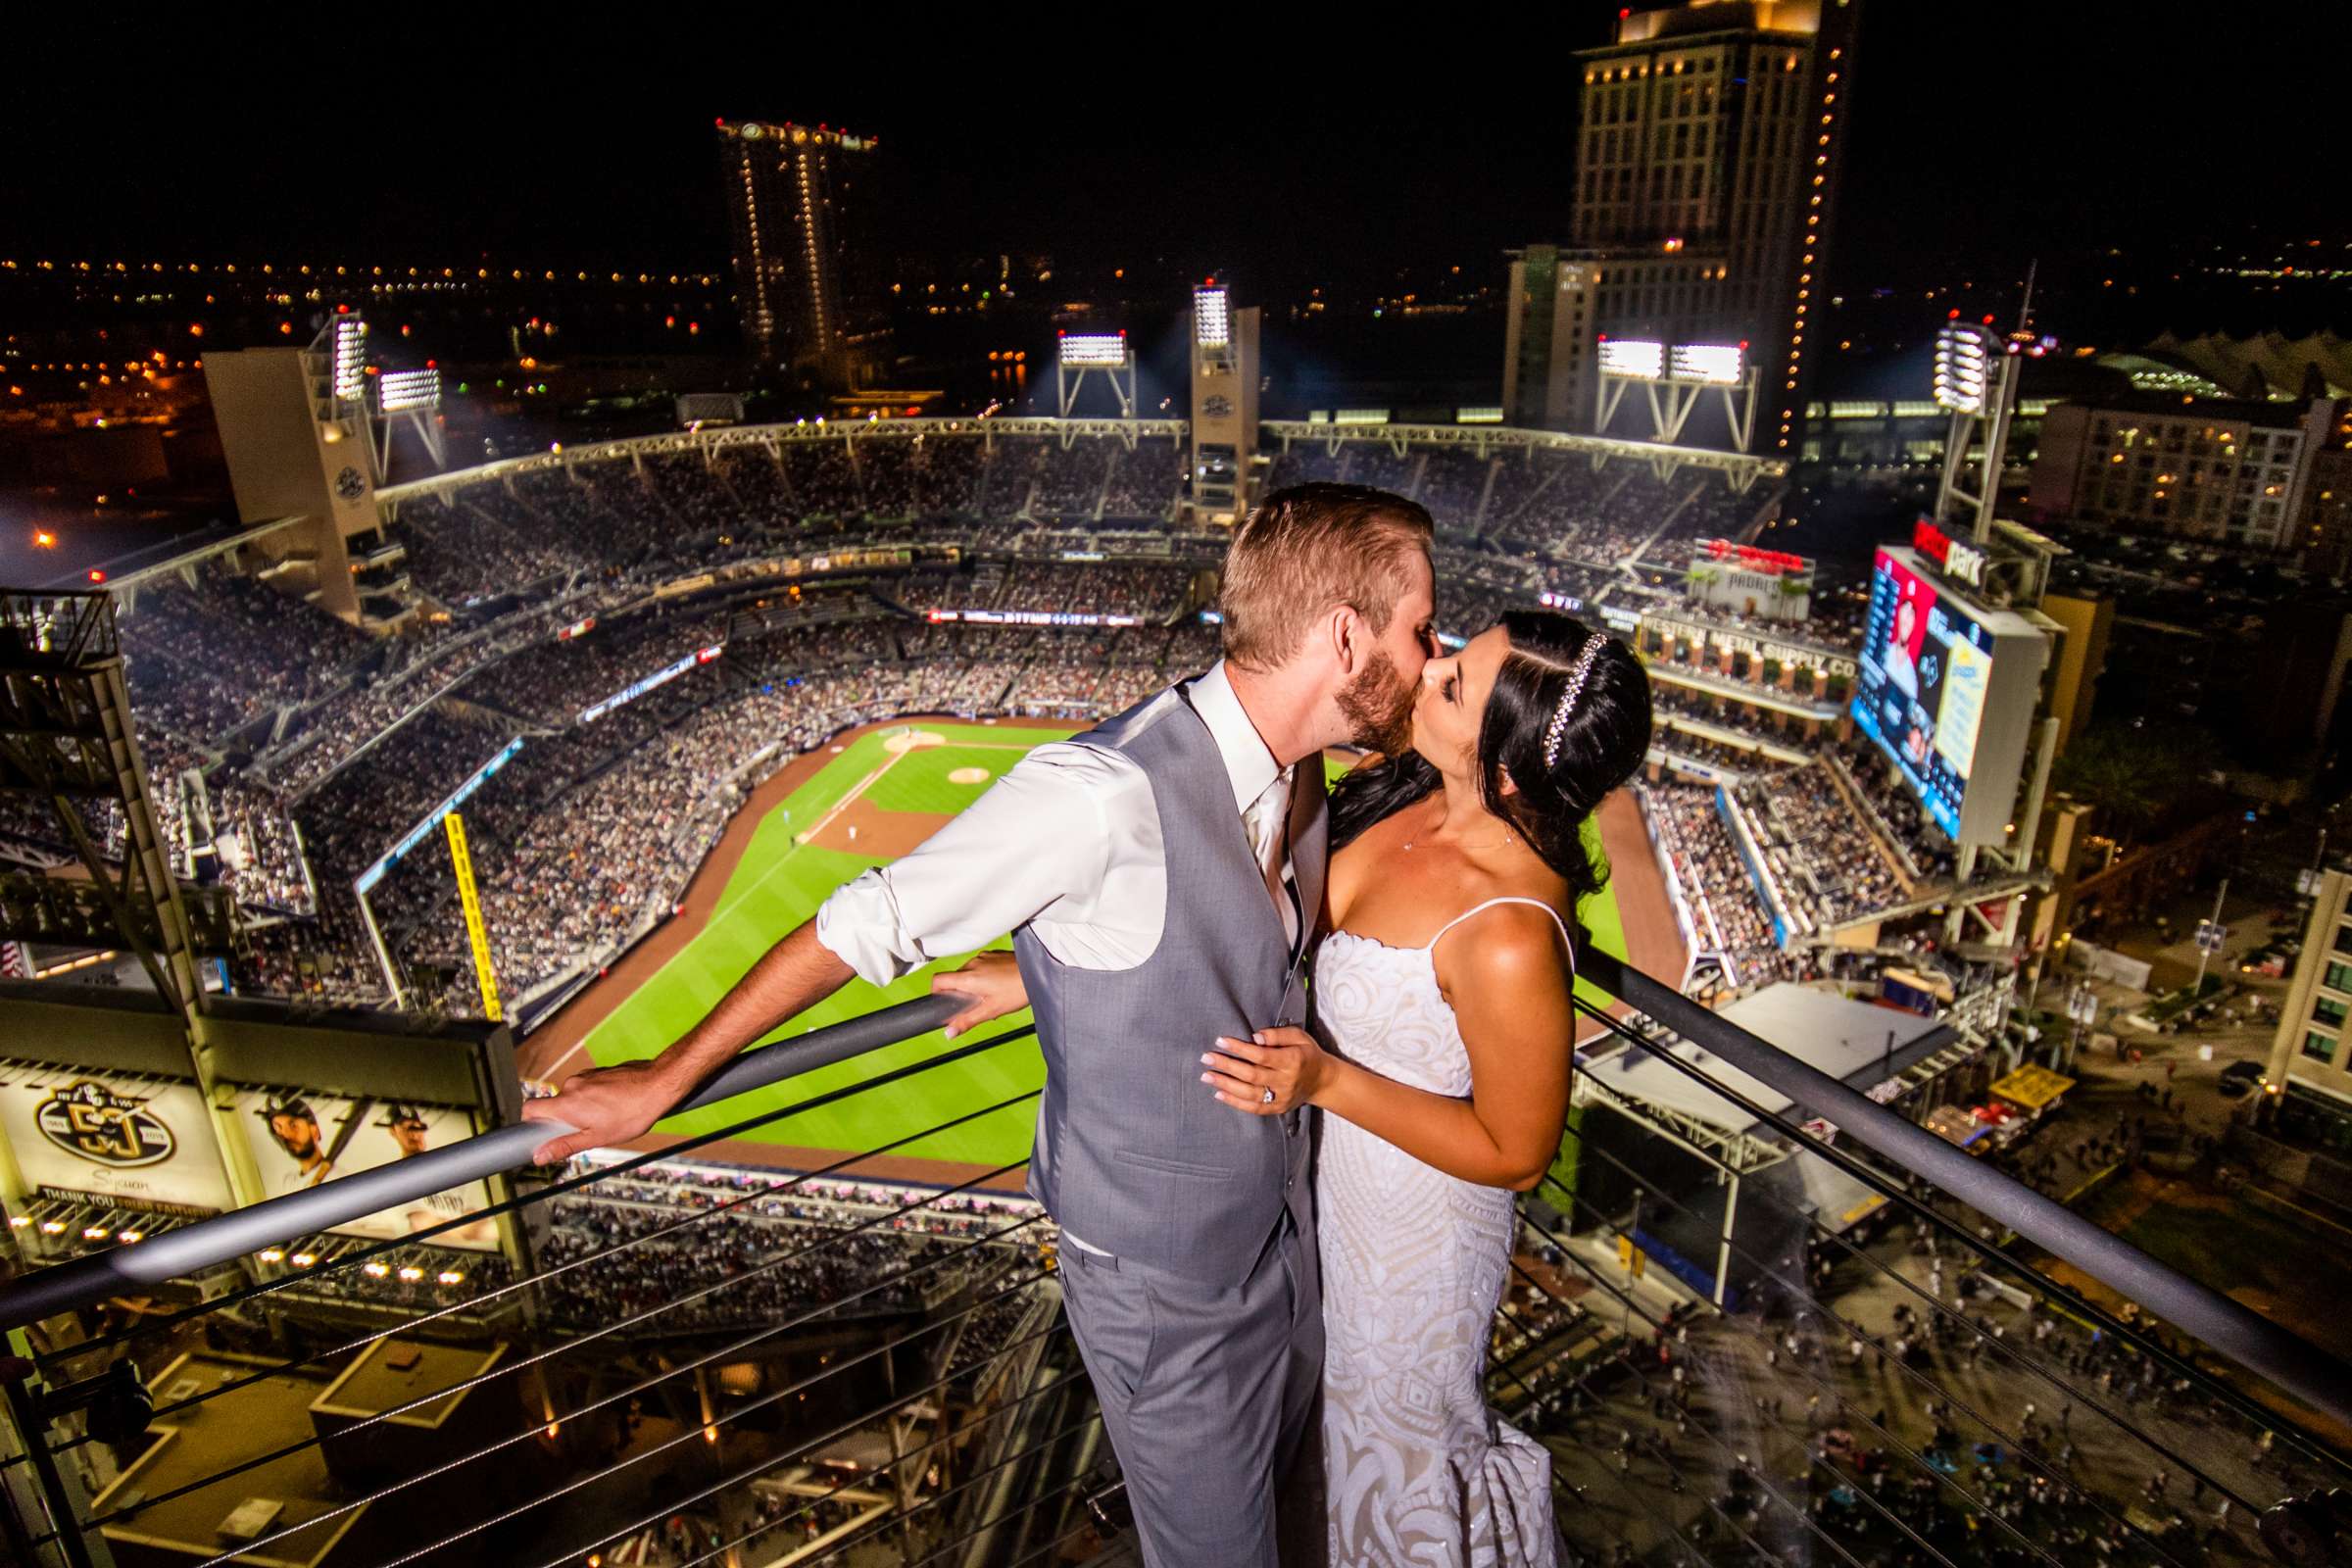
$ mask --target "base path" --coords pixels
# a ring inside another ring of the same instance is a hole
[[[758,786],[729,820],[720,839],[690,879],[678,914],[662,923],[611,965],[608,971],[538,1027],[517,1048],[517,1064],[524,1077],[547,1078],[590,1066],[580,1044],[637,989],[685,949],[708,925],[722,894],[762,820],[857,739],[874,731],[901,730],[920,719],[909,717],[855,727],[793,759]],[[904,850],[881,851],[860,832],[857,850],[868,854],[904,854]],[[828,832],[848,843],[837,828],[863,817],[847,817]],[[914,815],[928,819],[928,813],[880,813],[888,816]]]
[[[824,849],[894,860],[911,852],[952,819],[949,813],[889,810],[878,807],[861,795],[845,802],[817,827],[799,836],[801,840]]]

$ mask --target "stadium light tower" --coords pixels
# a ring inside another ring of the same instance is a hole
[[[1230,526],[1247,513],[1258,428],[1258,309],[1234,309],[1228,286],[1212,276],[1194,290],[1193,313],[1190,506],[1194,519]]]
[[[439,370],[428,364],[425,369],[383,373],[376,380],[375,467],[379,480],[388,473],[394,431],[403,423],[416,435],[439,469],[447,466],[446,445],[439,417],[442,394]]]
[[[2010,345],[1993,331],[1988,317],[1984,325],[1952,321],[1938,332],[1933,370],[1933,400],[1950,415],[1936,512],[1936,521],[1946,528],[1965,523],[1975,544],[1981,548],[1989,542],[2010,419],[2014,410],[2020,362]],[[1969,455],[1982,436],[1976,462]]]
[[[1136,408],[1136,359],[1124,329],[1112,334],[1059,334],[1057,347],[1056,381],[1058,415],[1065,422],[1071,417],[1074,405],[1089,377],[1099,373],[1107,381],[1118,401],[1121,419],[1134,419]],[[1065,450],[1075,439],[1076,430],[1064,427],[1060,441]]]
[[[1738,451],[1749,451],[1753,437],[1758,376],[1744,341],[1734,344],[1686,343],[1669,346],[1654,339],[1613,338],[1603,335],[1597,343],[1598,395],[1595,408],[1594,433],[1606,433],[1632,385],[1641,384],[1651,416],[1647,439],[1670,445],[1678,442],[1694,409],[1709,391],[1720,394],[1728,428]]]

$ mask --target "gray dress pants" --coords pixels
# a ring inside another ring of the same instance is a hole
[[[1222,1289],[1134,1262],[1066,1247],[1058,1252],[1065,1309],[1122,1469],[1147,1568],[1275,1568],[1319,1557],[1323,1535],[1319,1412],[1324,1338],[1316,1247],[1310,1229],[1302,1236],[1286,1209],[1246,1282]]]

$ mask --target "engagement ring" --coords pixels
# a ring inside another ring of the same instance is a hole
[[[1263,1090],[1261,1098],[1261,1103],[1271,1104],[1275,1102],[1277,1099],[1276,1093],[1270,1086]]]

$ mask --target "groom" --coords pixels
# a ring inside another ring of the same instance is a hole
[[[1149,1568],[1273,1568],[1277,1489],[1310,1434],[1324,1340],[1307,1162],[1310,1136],[1298,1118],[1236,1116],[1200,1080],[1215,1038],[1304,1019],[1304,967],[1322,894],[1327,833],[1320,753],[1335,743],[1400,746],[1431,641],[1430,514],[1406,498],[1360,486],[1313,482],[1272,493],[1235,534],[1223,573],[1224,661],[1081,736],[1036,749],[978,801],[906,858],[855,878],[768,952],[694,1029],[655,1058],[574,1074],[555,1100],[526,1102],[525,1117],[563,1119],[580,1129],[540,1147],[540,1162],[636,1138],[727,1059],[857,975],[878,985],[1011,931],[1047,1067],[1028,1186],[1061,1228],[1060,1274],[1067,1315],[1117,1453]]]

